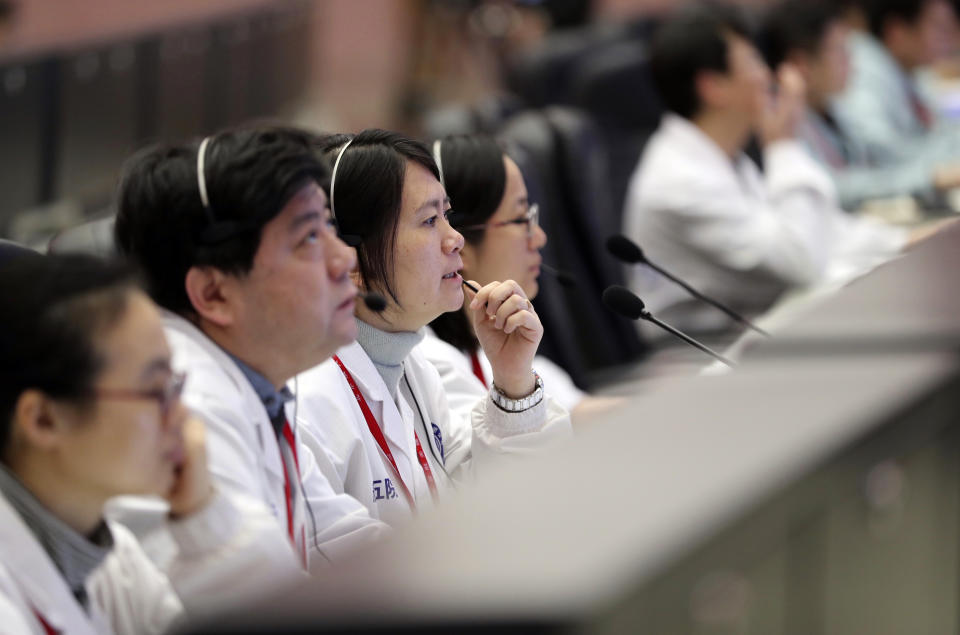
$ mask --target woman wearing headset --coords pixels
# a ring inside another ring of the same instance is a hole
[[[379,293],[386,298],[386,307],[381,313],[359,304],[356,313],[359,338],[329,361],[299,377],[302,425],[311,433],[318,450],[326,452],[337,472],[328,476],[333,484],[364,503],[372,515],[392,524],[406,518],[416,509],[437,503],[456,482],[497,456],[530,452],[570,433],[568,413],[544,393],[544,383],[531,367],[543,328],[520,284],[511,280],[493,281],[465,294],[460,274],[463,237],[447,222],[450,205],[432,157],[424,145],[388,131],[368,130],[353,136],[328,139],[325,149],[333,164],[330,192],[331,209],[342,238],[356,248],[359,261],[354,280],[363,291]],[[424,337],[426,325],[443,312],[459,310],[465,304],[492,368],[492,385],[467,414],[450,408],[437,370],[415,349]]]

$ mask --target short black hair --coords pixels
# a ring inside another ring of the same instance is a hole
[[[752,31],[744,15],[737,8],[718,4],[699,4],[684,9],[665,21],[657,31],[652,41],[650,55],[650,68],[654,83],[667,109],[689,119],[696,115],[702,106],[696,88],[697,75],[703,71],[728,72],[728,36],[733,34],[752,41]]]
[[[303,130],[281,126],[254,126],[225,131],[211,137],[206,147],[204,172],[210,208],[202,204],[198,184],[197,161],[199,143],[153,146],[138,153],[125,163],[120,181],[115,235],[118,249],[142,270],[152,297],[162,307],[182,315],[190,315],[194,312],[184,285],[186,274],[193,266],[210,266],[230,274],[241,276],[249,272],[259,247],[262,230],[304,186],[312,182],[328,188],[329,172],[326,162],[314,151],[319,136]]]
[[[503,198],[506,186],[505,151],[491,136],[479,135],[452,135],[436,141],[434,147],[440,149],[440,167],[446,191],[451,200],[452,209],[451,222],[455,228],[484,224],[496,212]],[[477,244],[483,240],[485,232],[479,229],[462,231],[467,242]]]
[[[485,231],[481,229],[465,230],[461,227],[484,225],[499,207],[506,189],[506,170],[504,164],[504,151],[493,138],[483,135],[454,135],[439,140],[440,166],[446,191],[450,198],[452,208],[451,223],[464,237],[466,242],[473,245],[481,243],[485,237]],[[438,337],[461,350],[472,351],[477,349],[478,343],[465,315],[460,310],[441,314],[429,324]]]
[[[775,69],[793,53],[799,51],[810,54],[815,54],[819,51],[829,26],[842,19],[841,10],[836,4],[825,0],[785,0],[771,9],[766,17],[761,37],[762,48],[769,65]]]
[[[439,180],[439,172],[432,156],[424,144],[395,132],[379,129],[367,129],[351,137],[344,135],[332,135],[317,143],[331,165],[335,164],[337,156],[347,141],[351,143],[343,152],[331,187],[332,191],[331,204],[338,230],[348,243],[356,247],[360,277],[367,288],[380,286],[399,304],[393,288],[393,263],[407,161],[412,161],[423,166]]]
[[[937,0],[862,0],[861,5],[865,13],[870,31],[876,37],[882,40],[888,23],[891,19],[898,19],[910,25],[915,24],[928,4]]]
[[[131,291],[137,288],[136,278],[128,267],[115,261],[107,261],[86,255],[36,255],[10,260],[0,270],[0,296],[9,299],[0,315],[0,453],[5,452],[16,403],[25,390],[36,389],[53,398],[85,404],[92,398],[94,385],[105,363],[98,350],[96,340],[123,317]]]

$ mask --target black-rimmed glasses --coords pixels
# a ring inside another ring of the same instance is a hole
[[[453,226],[459,231],[477,231],[486,229],[492,227],[499,227],[509,225],[526,225],[527,238],[531,239],[534,234],[535,228],[539,226],[539,204],[531,204],[524,215],[515,219],[489,224],[483,224],[464,226]]]
[[[117,400],[153,400],[158,403],[161,416],[165,418],[169,414],[175,403],[183,393],[187,373],[180,372],[171,374],[163,388],[152,390],[118,389],[96,389],[95,394],[98,399]]]

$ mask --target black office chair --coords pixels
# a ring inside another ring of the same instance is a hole
[[[12,241],[0,238],[0,268],[13,260],[27,256],[40,256],[41,254],[27,247]]]
[[[638,359],[645,349],[632,325],[622,321],[601,305],[602,290],[611,284],[622,284],[622,275],[616,263],[605,253],[604,243],[608,235],[619,231],[616,211],[610,208],[604,148],[592,124],[583,114],[565,108],[552,108],[545,111],[528,111],[509,120],[499,135],[523,172],[531,199],[542,206],[541,223],[549,238],[543,253],[546,262],[570,273],[577,281],[576,289],[563,289],[548,273],[540,276],[540,292],[534,302],[546,330],[541,351],[565,368],[579,385],[589,387],[592,371]]]
[[[583,299],[599,298],[605,288],[614,284],[625,284],[622,267],[606,251],[606,239],[621,231],[622,210],[614,200],[610,175],[613,170],[604,138],[592,119],[580,111],[562,107],[547,108],[544,113],[554,132],[559,182],[564,189],[564,198],[568,202],[565,229],[575,247],[583,279],[581,283]],[[583,322],[607,330],[610,345],[604,355],[596,360],[598,367],[634,361],[648,349],[641,341],[634,326],[614,316],[596,302],[575,302],[575,308],[585,314]]]
[[[644,146],[658,125],[663,112],[663,106],[650,76],[646,46],[637,40],[612,46],[581,61],[573,72],[572,87],[573,103],[587,112],[596,122],[607,147],[610,160],[610,171],[612,204],[618,213],[622,210],[630,178],[638,162]]]
[[[433,139],[456,134],[473,134],[478,133],[494,135],[508,118],[525,109],[522,100],[515,96],[506,94],[488,96],[471,105],[450,104],[441,106],[427,112],[423,117],[423,127],[427,138]]]
[[[48,253],[83,253],[103,257],[111,257],[116,255],[116,251],[113,232],[115,217],[111,212],[110,214],[58,232],[48,243]]]
[[[580,61],[610,45],[638,37],[636,24],[626,23],[599,23],[582,28],[562,30],[551,33],[539,44],[516,55],[507,60],[506,83],[511,91],[522,98],[529,106],[540,107],[556,104],[571,104],[571,81],[573,72]]]

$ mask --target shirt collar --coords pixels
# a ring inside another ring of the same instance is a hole
[[[32,494],[6,466],[0,464],[0,491],[17,512],[51,559],[82,606],[87,607],[85,584],[87,578],[104,560],[113,548],[114,541],[108,525],[103,520],[89,537],[83,536],[54,515]]]
[[[289,387],[284,386],[278,391],[266,377],[232,354],[226,351],[244,375],[263,404],[271,421],[276,427],[278,419],[282,422],[283,409],[286,403],[293,400],[294,396]]]

